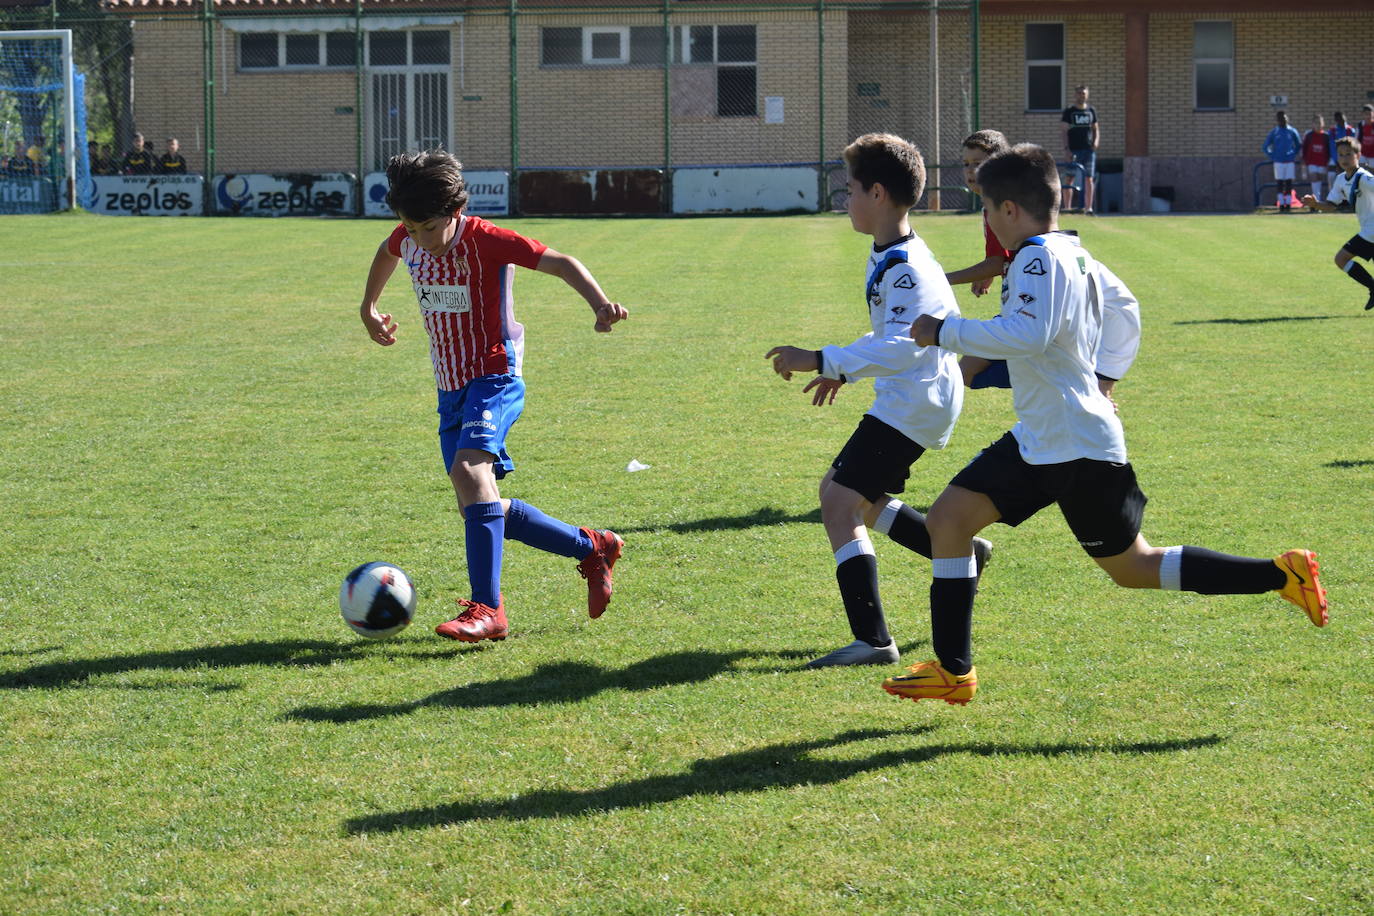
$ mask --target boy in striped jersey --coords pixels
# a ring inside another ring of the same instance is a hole
[[[584,298],[595,314],[594,331],[605,333],[629,314],[623,306],[609,301],[594,278],[577,259],[464,212],[468,196],[458,160],[440,149],[394,156],[388,164],[388,203],[402,222],[379,247],[371,265],[360,310],[364,327],[375,342],[386,347],[396,342],[396,322],[376,309],[382,290],[398,264],[406,263],[427,333],[437,386],[441,453],[464,519],[471,598],[459,598],[460,614],[435,629],[442,636],[467,642],[505,639],[509,630],[500,585],[504,538],[581,561],[576,569],[587,580],[589,616],[599,618],[612,596],[612,570],[624,542],[612,531],[570,526],[517,499],[502,498],[496,483],[515,467],[504,441],[523,408],[523,327],[514,319],[512,293],[514,265],[559,277]]]
[[[1314,552],[1292,549],[1273,559],[1232,556],[1193,546],[1152,547],[1139,532],[1146,501],[1127,456],[1122,425],[1093,372],[1103,323],[1101,281],[1093,259],[1074,236],[1057,231],[1059,175],[1052,157],[1039,146],[1024,143],[983,163],[977,175],[991,227],[1014,256],[1003,290],[1001,314],[987,322],[939,314],[921,314],[910,330],[916,346],[1007,359],[1018,423],[959,472],[929,510],[927,524],[933,553],[931,599],[932,643],[937,659],[910,666],[909,674],[887,678],[882,688],[899,697],[967,703],[977,690],[977,676],[971,660],[971,622],[977,577],[972,537],[997,520],[1014,526],[1056,503],[1083,549],[1121,587],[1184,590],[1204,594],[1247,594],[1274,591],[1302,609],[1315,626],[1328,623],[1327,603]]]

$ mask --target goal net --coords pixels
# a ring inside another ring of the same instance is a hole
[[[71,30],[29,30],[25,31],[0,31],[0,214],[48,212],[72,208],[89,182],[90,168],[86,144],[84,78],[73,69]]]

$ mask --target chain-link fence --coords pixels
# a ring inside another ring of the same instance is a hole
[[[85,72],[94,174],[129,175],[127,157],[140,133],[157,169],[175,144],[185,166],[160,184],[173,204],[200,196],[195,212],[384,214],[382,170],[389,156],[406,149],[443,146],[463,160],[478,212],[563,213],[666,213],[823,209],[842,204],[843,170],[838,156],[848,141],[867,131],[890,131],[913,140],[927,157],[930,190],[918,206],[957,209],[971,206],[957,167],[960,140],[977,125],[977,10],[974,0],[929,0],[913,3],[714,3],[709,0],[646,0],[613,7],[530,1],[459,7],[417,2],[401,8],[371,0],[290,5],[189,3],[185,0],[109,0],[97,10],[90,0],[64,0],[55,7],[0,14],[0,28],[72,28],[78,68]]]

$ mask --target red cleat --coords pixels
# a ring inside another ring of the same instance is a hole
[[[499,606],[495,608],[466,599],[459,598],[457,602],[462,611],[457,617],[436,627],[435,632],[440,636],[465,642],[475,643],[485,639],[496,641],[504,640],[508,634],[508,624],[505,614],[503,598],[499,600]]]
[[[588,581],[588,610],[590,618],[597,619],[602,615],[610,601],[613,592],[612,575],[613,566],[622,554],[623,540],[611,530],[596,530],[582,526],[581,530],[593,541],[593,551],[577,565],[577,572]]]

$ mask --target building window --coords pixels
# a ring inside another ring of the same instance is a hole
[[[238,35],[239,69],[245,71],[352,68],[357,64],[356,34],[350,30],[321,33],[304,33],[248,32]],[[366,58],[370,66],[448,65],[450,61],[450,37],[447,31],[377,31],[365,35]]]
[[[624,65],[629,63],[629,49],[630,39],[628,27],[587,27],[582,31],[582,58],[585,63],[591,65]]]
[[[662,66],[664,62],[664,30],[661,26],[597,27],[545,27],[541,29],[541,67],[601,66]]]
[[[715,116],[720,117],[757,117],[757,33],[754,25],[709,26],[684,26],[675,31],[674,61],[684,65],[715,65]]]
[[[1063,23],[1027,23],[1025,35],[1025,59],[1026,111],[1061,111],[1064,105],[1065,39]]]
[[[1234,78],[1234,38],[1233,23],[1221,21],[1200,21],[1194,23],[1194,64],[1195,110],[1232,110],[1234,106],[1233,86]]]

